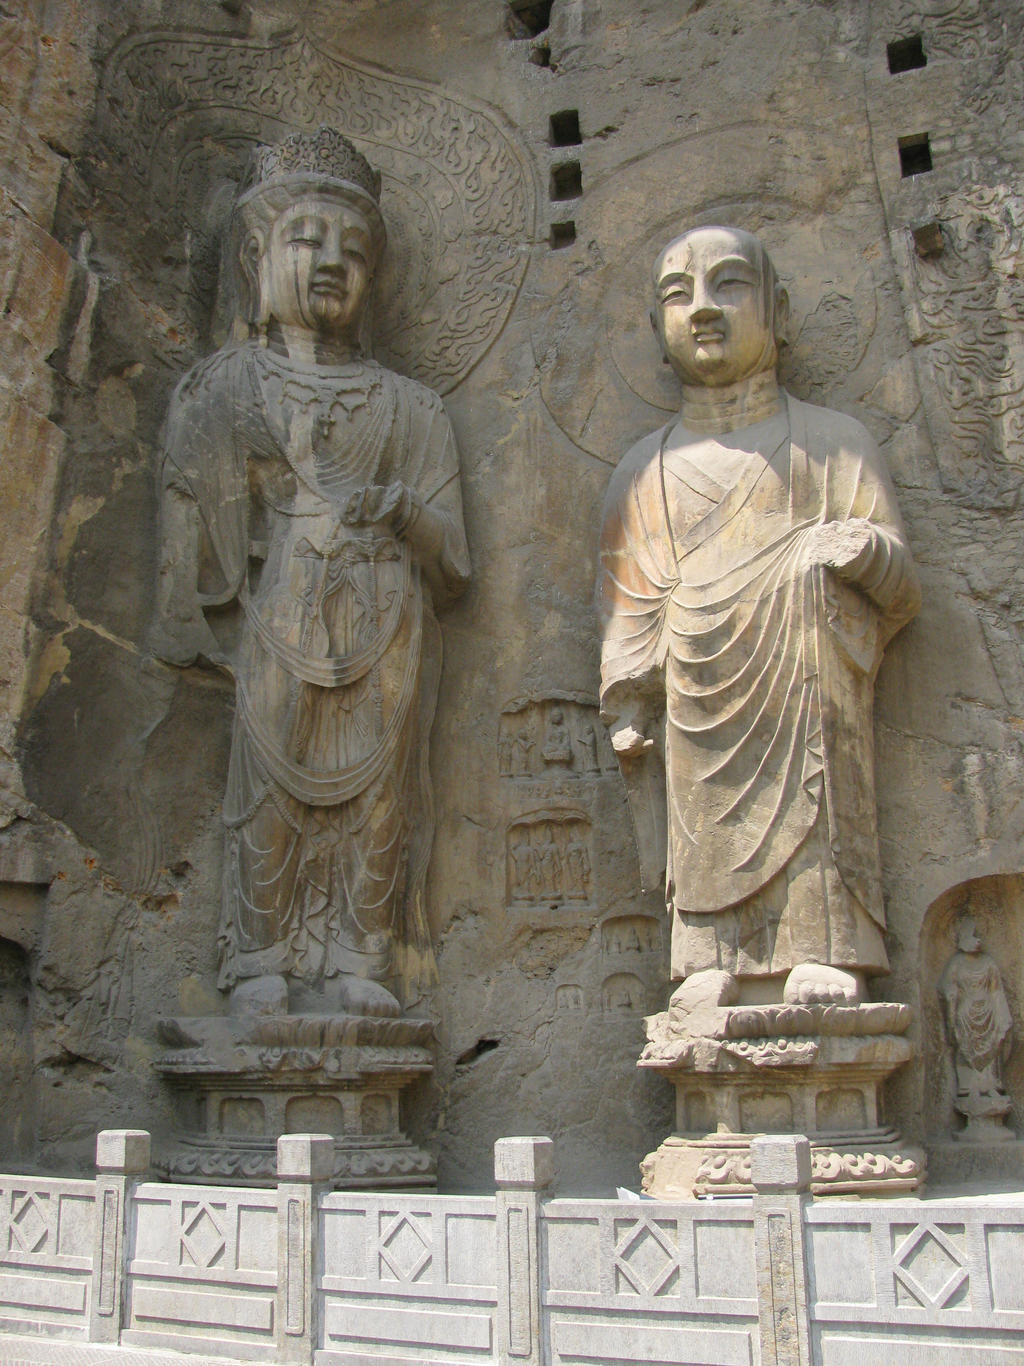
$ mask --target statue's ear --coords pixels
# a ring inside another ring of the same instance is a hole
[[[258,277],[259,262],[263,252],[263,236],[256,230],[251,230],[246,234],[240,250],[240,262],[243,270],[250,283],[255,284]]]
[[[671,364],[665,350],[659,327],[657,310],[653,306],[649,311],[649,318],[652,329],[657,337],[662,354],[662,362],[667,365]]]
[[[787,291],[780,286],[776,289],[774,309],[774,333],[776,344],[780,346],[788,343],[788,326],[791,314],[789,297]]]
[[[263,317],[262,298],[263,293],[260,280],[260,266],[263,258],[265,241],[262,233],[255,229],[246,232],[239,251],[239,262],[244,281],[247,306],[244,310],[247,322],[252,325],[259,326],[267,320]]]

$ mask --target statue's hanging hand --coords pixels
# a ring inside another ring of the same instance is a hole
[[[653,734],[655,725],[652,702],[644,691],[638,690],[631,695],[621,686],[614,694],[606,708],[605,716],[613,749],[619,758],[637,758],[653,748]]]
[[[871,523],[861,518],[853,518],[845,521],[835,521],[820,523],[807,531],[803,547],[803,563],[806,568],[821,566],[831,569],[842,578],[853,583],[859,582],[866,567],[870,564],[874,554],[876,537],[874,528]]]

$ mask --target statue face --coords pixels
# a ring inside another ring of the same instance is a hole
[[[333,197],[308,194],[278,215],[263,246],[259,267],[262,312],[268,320],[335,339],[355,340],[373,277],[376,252],[375,239],[368,220],[354,205]]]
[[[660,257],[655,270],[656,324],[667,358],[686,384],[716,387],[733,384],[775,364],[775,350],[770,308],[765,308],[765,282],[756,244],[747,234],[719,227],[692,231],[669,244]]]
[[[965,917],[960,922],[957,928],[957,934],[956,938],[957,946],[962,952],[971,953],[977,952],[981,947],[981,943],[977,933],[975,921],[970,917]]]

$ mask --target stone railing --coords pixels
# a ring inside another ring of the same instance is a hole
[[[969,1366],[1024,1361],[1024,1195],[1011,1200],[814,1201],[808,1193],[811,1153],[803,1137],[758,1138],[753,1144],[754,1197],[683,1204],[544,1198],[553,1176],[552,1144],[545,1138],[508,1138],[496,1144],[496,1194],[486,1197],[331,1192],[326,1188],[334,1141],[322,1135],[290,1135],[279,1140],[277,1189],[166,1184],[147,1181],[150,1137],[142,1131],[110,1131],[98,1136],[96,1181],[0,1176],[0,1365],[88,1366],[92,1363],[313,1363],[317,1366],[452,1366],[494,1361],[506,1366],[592,1366],[633,1361],[721,1366],[917,1366],[955,1360]]]

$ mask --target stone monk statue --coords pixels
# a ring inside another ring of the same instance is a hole
[[[630,449],[613,476],[605,504],[598,592],[603,621],[602,711],[630,791],[647,886],[667,871],[667,901],[672,920],[672,973],[695,1003],[727,1005],[737,1001],[860,1002],[866,975],[887,970],[873,776],[873,682],[887,641],[919,608],[919,589],[889,475],[874,442],[858,421],[796,400],[776,383],[777,348],[789,305],[762,244],[745,231],[711,226],[688,232],[669,243],[656,262],[654,323],[667,360],[682,380],[681,414]]]
[[[426,755],[442,657],[434,609],[462,591],[469,576],[455,441],[438,395],[368,359],[363,349],[368,296],[385,243],[378,174],[338,131],[325,127],[257,150],[235,208],[236,265],[250,333],[196,365],[178,387],[167,418],[163,469],[158,655],[181,666],[203,657],[229,670],[235,681],[236,708],[226,795],[220,985],[232,989],[232,1010],[393,1016],[419,996],[433,966],[421,897],[433,830]]]

